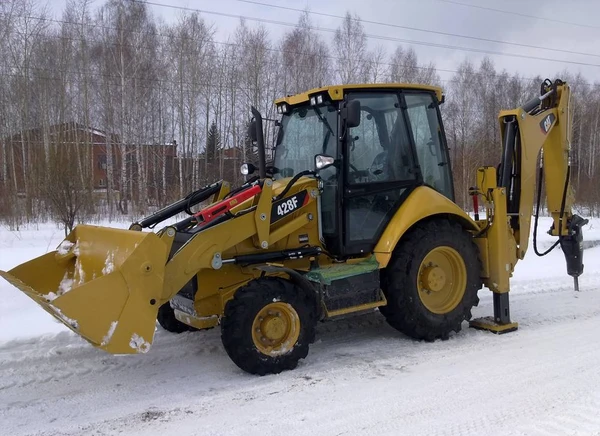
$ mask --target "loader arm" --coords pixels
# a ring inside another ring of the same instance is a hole
[[[292,217],[276,228],[272,227],[271,216],[273,204],[273,185],[271,179],[265,179],[254,209],[197,233],[184,244],[165,265],[163,289],[161,299],[161,303],[168,301],[195,275],[202,269],[220,269],[222,264],[234,261],[223,257],[224,252],[245,240],[254,237],[256,241],[256,250],[266,251],[283,238],[303,227],[312,220],[314,215],[308,212],[309,206],[315,202],[316,195],[316,188],[310,188],[311,193],[304,196],[305,200],[304,204],[299,204]],[[162,235],[162,240],[170,247],[176,232],[167,230]]]

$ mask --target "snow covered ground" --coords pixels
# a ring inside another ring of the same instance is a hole
[[[521,324],[517,332],[499,336],[466,328],[449,340],[427,344],[412,341],[388,327],[378,313],[320,325],[317,340],[309,354],[295,370],[275,376],[255,377],[242,372],[230,361],[221,346],[218,330],[173,335],[159,329],[149,354],[133,356],[110,356],[81,340],[4,280],[0,281],[0,435],[38,434],[51,435],[175,434],[180,435],[364,435],[457,435],[462,434],[511,435],[600,435],[600,347],[597,333],[600,328],[600,245],[585,250],[585,273],[580,279],[581,293],[572,292],[572,280],[566,273],[563,255],[558,249],[541,259],[531,251],[517,266],[511,292],[512,318]],[[62,230],[49,224],[16,232],[0,230],[0,269],[4,270],[56,248],[62,239]],[[481,303],[474,311],[475,317],[492,314],[491,292],[480,290]],[[600,220],[594,220],[583,230],[587,241],[600,241]],[[540,249],[549,245],[548,220],[540,221]]]

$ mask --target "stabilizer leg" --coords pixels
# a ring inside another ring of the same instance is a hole
[[[476,329],[490,331],[497,334],[502,334],[514,331],[518,329],[518,323],[510,321],[509,292],[506,293],[493,293],[494,317],[486,317],[480,318],[470,321],[469,326]]]

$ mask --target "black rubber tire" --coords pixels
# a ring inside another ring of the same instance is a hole
[[[380,311],[392,327],[415,339],[430,341],[437,339],[447,339],[452,331],[459,333],[462,322],[471,318],[471,308],[479,304],[478,291],[482,286],[480,275],[480,261],[477,248],[470,235],[460,224],[444,219],[433,219],[416,225],[402,239],[395,250],[389,264],[382,273],[381,286],[389,304],[380,307]],[[433,313],[423,304],[418,294],[417,277],[420,265],[425,256],[436,246],[451,246],[462,256],[467,272],[466,288],[462,299],[454,309],[444,314]]]
[[[160,325],[166,330],[170,332],[179,334],[188,331],[192,331],[192,327],[189,326],[181,322],[175,317],[173,308],[170,306],[169,301],[160,307],[158,311],[157,319]]]
[[[237,366],[248,373],[261,375],[278,373],[296,368],[299,360],[308,356],[309,346],[315,339],[316,325],[315,296],[308,293],[288,280],[276,277],[262,277],[253,280],[237,290],[233,298],[227,302],[221,322],[221,337],[224,348],[231,359]],[[297,313],[300,319],[300,333],[297,341],[293,348],[285,354],[274,356],[265,355],[257,349],[252,338],[252,326],[255,318],[261,309],[275,300],[285,302],[291,305]]]

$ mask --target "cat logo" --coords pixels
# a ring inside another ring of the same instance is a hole
[[[540,125],[542,132],[542,133],[547,134],[551,128],[554,123],[555,119],[555,118],[554,114],[549,114],[541,121]]]

